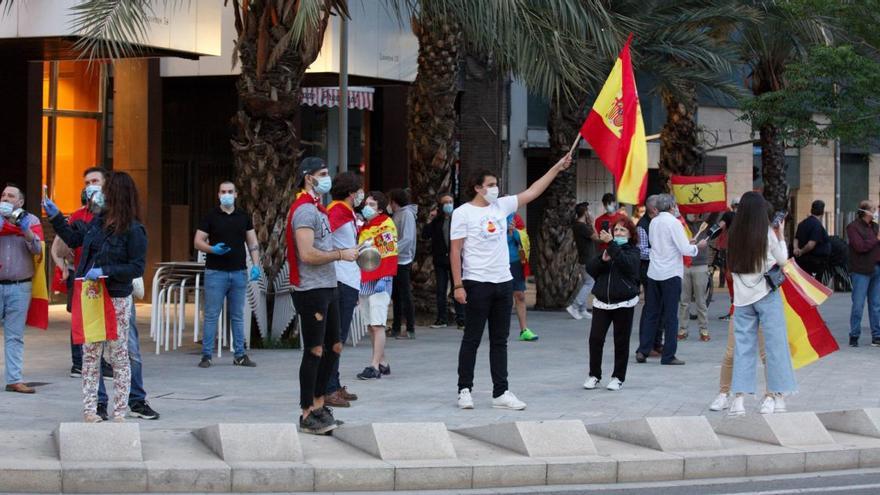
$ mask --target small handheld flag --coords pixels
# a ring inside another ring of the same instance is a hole
[[[72,302],[71,322],[72,340],[74,344],[93,343],[117,339],[117,328],[116,315],[110,295],[107,291],[105,277],[97,280],[85,280],[81,278],[74,279]]]

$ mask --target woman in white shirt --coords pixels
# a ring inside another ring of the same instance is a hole
[[[729,234],[729,245],[736,247],[728,252],[728,268],[733,275],[734,287],[734,315],[735,349],[732,388],[735,397],[729,409],[729,415],[745,415],[744,394],[754,394],[756,389],[756,368],[759,324],[763,329],[766,352],[767,395],[762,402],[760,412],[766,414],[785,411],[784,395],[796,392],[797,387],[787,340],[787,334],[782,302],[779,290],[771,288],[764,276],[775,264],[781,267],[787,262],[787,250],[783,235],[783,224],[771,228],[769,217],[770,208],[766,201],[758,192],[748,192],[741,199],[736,220],[731,227]]]

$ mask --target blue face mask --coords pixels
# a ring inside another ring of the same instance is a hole
[[[366,220],[370,220],[374,218],[377,214],[378,212],[372,207],[368,205],[364,206],[362,210],[362,214]]]
[[[332,186],[332,178],[327,176],[317,178],[317,183],[314,190],[320,194],[326,194],[331,190]]]
[[[225,194],[221,194],[219,200],[220,198],[220,204],[225,207],[230,207],[234,205],[235,199],[234,194],[231,194],[227,193]]]
[[[444,213],[448,214],[452,213],[454,208],[452,203],[446,203],[445,205],[444,203],[442,208]]]
[[[94,193],[99,192],[102,190],[101,186],[92,184],[93,185],[89,185],[85,188],[85,192],[86,198],[91,198]]]
[[[621,246],[629,242],[628,238],[620,236],[615,236],[613,240],[614,243]]]

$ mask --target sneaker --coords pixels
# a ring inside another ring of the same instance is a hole
[[[680,341],[688,339],[689,333],[686,331],[683,332],[679,332],[677,335],[677,339]]]
[[[160,414],[151,408],[149,404],[145,401],[140,402],[134,402],[129,405],[130,410],[129,415],[133,417],[149,420],[159,420]]]
[[[622,388],[623,382],[618,379],[619,378],[613,377],[609,383],[606,387],[607,390],[612,391],[618,391]]]
[[[521,331],[519,338],[520,341],[524,341],[528,342],[535,341],[540,338],[529,329],[526,328]]]
[[[458,330],[464,330],[465,326],[465,322],[462,320],[460,320],[456,322]]]
[[[333,413],[331,408],[325,405],[320,408],[314,410],[313,409],[309,416],[313,416],[320,421],[326,423],[331,423],[339,425],[341,423],[334,418]]]
[[[324,400],[326,405],[333,407],[341,407],[346,408],[351,406],[350,402],[344,398],[340,395],[340,390],[337,390],[325,396]]]
[[[101,416],[90,414],[84,414],[84,422],[89,423],[99,423],[105,420],[100,417]]]
[[[598,385],[600,381],[600,379],[593,376],[589,376],[587,380],[584,382],[583,387],[584,389],[591,390],[595,389]]]
[[[509,390],[500,396],[492,399],[492,407],[494,408],[516,410],[524,410],[527,404],[521,401],[512,393]]]
[[[636,352],[635,358],[637,363],[645,363],[647,358],[646,357],[645,355],[640,352]]]
[[[360,373],[355,376],[361,380],[380,379],[382,375],[378,369],[368,366]]]
[[[386,365],[384,365],[380,363],[378,368],[379,372],[383,375],[390,375],[391,371],[390,364]]]
[[[101,373],[103,378],[108,378],[112,379],[113,377],[113,369],[111,365],[105,361],[101,360]]]
[[[459,391],[458,402],[458,407],[461,409],[473,409],[474,405],[470,390],[466,388]]]
[[[728,416],[741,416],[745,415],[744,400],[744,396],[736,396],[730,404],[728,412]]]
[[[591,320],[593,318],[593,314],[592,313],[589,309],[584,309],[586,310],[581,311],[581,316],[585,319]]]
[[[774,412],[779,413],[788,411],[783,395],[776,395],[774,398]]]
[[[849,339],[849,346],[852,347],[859,347],[859,338],[857,337],[852,337],[852,335]]]
[[[446,328],[449,324],[444,320],[437,319],[434,323],[430,325],[430,328]]]
[[[566,310],[571,316],[573,318],[576,320],[580,320],[584,317],[583,316],[580,310],[573,305],[569,305],[566,309]]]
[[[880,337],[873,337],[872,340],[871,345],[875,347],[880,347]]]
[[[108,405],[99,403],[97,406],[96,414],[101,420],[106,421],[107,421],[109,417],[107,411],[107,406]]]
[[[709,411],[721,411],[730,407],[730,398],[729,394],[725,393],[719,393],[718,395],[709,406]]]
[[[773,414],[775,409],[775,401],[774,397],[770,396],[765,396],[762,400],[759,409],[760,414]]]
[[[339,389],[340,395],[340,396],[346,400],[350,401],[354,401],[358,400],[358,396],[355,394],[349,392],[345,386],[343,386]],[[389,369],[389,374],[390,372],[390,367]]]
[[[80,367],[72,366],[70,370],[69,376],[73,378],[81,378],[82,376],[82,372]]]
[[[309,416],[304,418],[300,415],[299,428],[301,432],[310,434],[323,435],[337,428],[339,426],[333,421],[331,422],[323,421],[319,415],[312,412]]]
[[[708,342],[712,339],[711,338],[707,331],[707,333],[700,332],[700,341],[704,342]]]
[[[244,356],[234,358],[233,365],[237,366],[250,367],[257,367],[256,363],[254,362],[245,354]]]
[[[206,356],[202,356],[201,360],[198,364],[198,367],[203,368],[208,368],[212,366],[212,362],[210,357]]]

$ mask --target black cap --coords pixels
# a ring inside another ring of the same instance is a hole
[[[319,170],[326,168],[328,168],[324,160],[318,157],[305,157],[300,163],[298,167],[297,180],[297,184],[301,184],[305,176],[308,175],[313,174]]]

